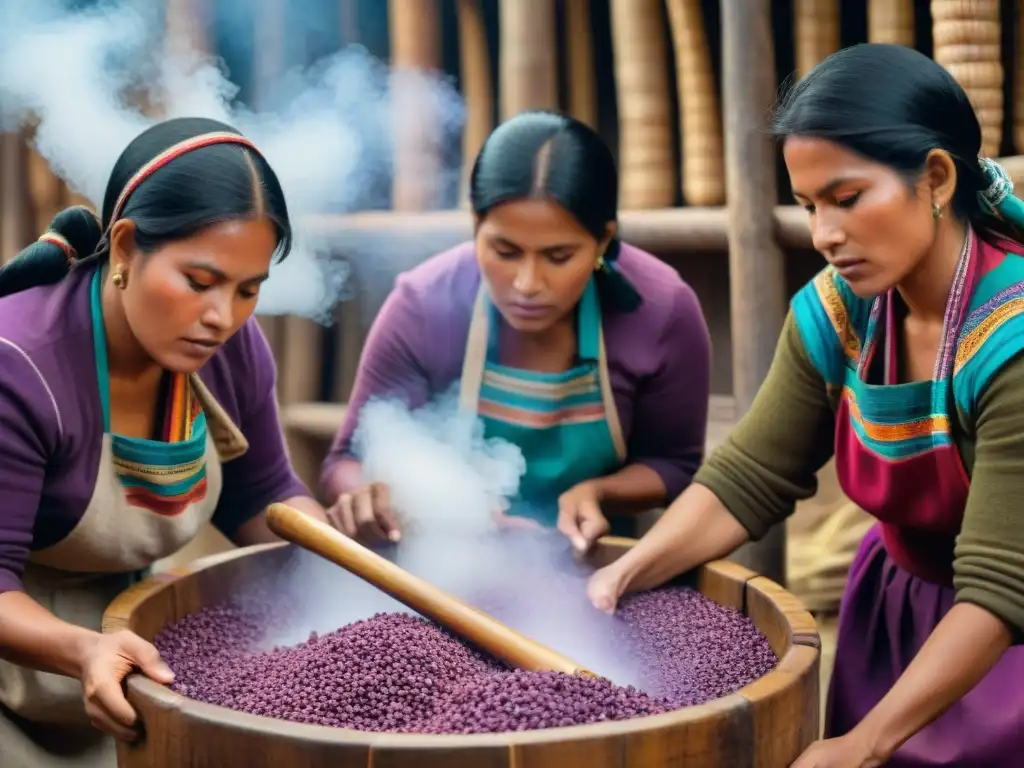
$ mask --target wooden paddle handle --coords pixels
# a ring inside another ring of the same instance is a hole
[[[449,629],[457,635],[513,666],[532,671],[551,671],[594,677],[595,675],[566,657],[527,637],[396,565],[327,525],[285,504],[272,504],[266,511],[267,524],[275,534],[336,564],[358,576],[422,615]]]

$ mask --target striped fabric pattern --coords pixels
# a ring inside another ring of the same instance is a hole
[[[520,371],[512,372],[492,363],[484,372],[479,398],[478,413],[489,418],[506,423],[536,429],[556,428],[560,426],[600,422],[605,419],[604,407],[596,365],[583,365],[562,373],[554,374]]]

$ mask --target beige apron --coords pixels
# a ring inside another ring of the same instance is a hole
[[[208,433],[206,450],[207,496],[175,516],[166,516],[127,504],[123,487],[115,472],[111,435],[104,434],[96,487],[85,514],[70,534],[54,546],[32,553],[22,579],[27,594],[63,621],[100,632],[102,615],[110,601],[137,579],[138,572],[185,547],[212,517],[222,490],[222,463],[244,454],[248,443],[196,374],[192,376],[192,386],[206,416]],[[0,659],[0,768],[57,768],[61,766],[91,766],[109,768],[116,766],[115,741],[92,727],[83,707],[81,682],[68,677],[31,670]]]

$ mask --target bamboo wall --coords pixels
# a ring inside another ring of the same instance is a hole
[[[319,30],[319,49],[357,42],[398,68],[442,69],[454,77],[469,106],[463,141],[463,171],[496,121],[531,107],[561,108],[599,129],[617,154],[620,170],[623,237],[671,262],[700,295],[714,342],[713,419],[724,425],[747,406],[766,369],[787,297],[821,266],[811,249],[803,212],[791,205],[783,169],[757,131],[779,83],[792,72],[802,73],[840,46],[871,40],[913,45],[945,65],[966,88],[984,126],[985,152],[991,156],[1024,155],[1024,0],[665,0],[338,0],[333,34]],[[403,269],[471,235],[461,196],[438,202],[437,175],[440,159],[415,125],[435,115],[404,116],[388,203],[376,210],[316,221],[336,236],[338,255],[352,262],[351,300],[338,304],[339,324],[325,329],[298,318],[263,318],[280,364],[280,399],[295,460],[307,480],[314,481],[319,459],[341,416],[338,406],[347,396],[365,332],[395,276],[380,264],[390,254]],[[73,198],[25,143],[25,134],[0,138],[0,259],[8,258],[44,228],[51,215]],[[168,43],[255,49],[256,58],[229,57],[233,75],[249,83],[249,101],[258,105],[260,90],[282,68],[282,36],[289,34],[285,0],[265,2],[253,22],[259,45],[242,45],[215,35],[216,0],[168,0]],[[1024,184],[1024,157],[1007,164]]]
[[[726,395],[734,389],[727,283],[725,191],[721,100],[722,61],[720,8],[717,0],[393,0],[389,4],[341,0],[339,42],[359,42],[397,67],[443,69],[455,77],[468,104],[463,157],[471,159],[496,121],[529,107],[563,108],[602,131],[618,154],[622,177],[621,201],[626,234],[673,263],[700,294],[712,326],[715,344],[714,391]],[[771,3],[775,83],[794,70],[800,74],[837,47],[869,39],[914,45],[946,65],[967,88],[985,128],[987,154],[1024,154],[1024,78],[1004,78],[1004,72],[1024,71],[1019,35],[1021,0],[859,0],[793,0]],[[347,394],[363,333],[390,284],[364,286],[363,307],[339,307],[343,315],[361,317],[326,332],[295,321],[268,320],[265,328],[279,347],[326,350],[332,370],[310,370],[309,355],[290,356],[282,383],[283,401],[340,400]],[[44,162],[16,136],[3,136],[0,151],[0,259],[8,258],[44,227],[54,211],[74,201],[64,184],[50,174]],[[344,229],[406,228],[393,237],[403,240],[426,227],[432,230],[421,257],[469,234],[464,216],[434,213],[431,221],[411,214],[434,207],[433,172],[439,163],[419,136],[409,134],[400,142],[390,208],[405,215],[397,219],[372,215],[324,223],[337,231],[343,249]],[[281,70],[282,0],[264,3],[254,25],[261,44],[244,77],[255,83],[249,102],[258,104],[260,86]],[[168,45],[210,45],[211,0],[170,0],[167,13]],[[782,211],[787,258],[785,290],[792,291],[816,266],[796,212]],[[785,174],[778,173],[779,199],[786,200]],[[390,246],[388,233],[382,233],[381,248]]]
[[[729,227],[723,133],[723,18],[719,0],[464,0],[447,4],[433,1],[417,7],[416,27],[440,30],[442,41],[432,61],[421,59],[418,65],[444,69],[456,77],[469,105],[463,157],[471,160],[487,132],[501,119],[530,107],[560,107],[599,129],[612,146],[620,162],[623,235],[673,264],[700,295],[711,329],[715,348],[713,378],[717,415],[727,419],[740,365],[765,346],[762,336],[748,336],[736,328],[735,304],[756,300],[730,290]],[[986,152],[993,156],[1024,155],[1024,84],[1003,74],[1024,71],[1024,56],[1016,34],[1022,0],[934,0],[914,3],[909,0],[777,0],[771,3],[768,61],[752,61],[741,77],[765,71],[772,93],[790,72],[803,73],[837,47],[869,40],[909,44],[938,59],[959,78],[976,104],[986,132]],[[404,265],[471,236],[468,219],[455,199],[442,211],[415,212],[399,202],[397,190],[392,212],[374,211],[325,221],[344,251],[346,241],[374,243],[373,255],[401,251]],[[767,195],[782,202],[771,224],[785,253],[777,283],[783,294],[769,319],[747,318],[748,327],[778,324],[779,304],[820,267],[820,258],[811,251],[803,212],[792,206],[780,161],[769,175]],[[361,287],[361,320],[369,322],[391,283],[372,285],[367,274]],[[350,378],[337,370],[324,385],[323,400],[343,400]],[[402,21],[391,21],[391,41],[368,38],[363,42],[381,56],[396,55],[395,29]],[[294,417],[314,432],[324,410],[293,408]],[[756,96],[747,119],[752,130],[770,102]],[[757,170],[741,165],[738,182],[747,186]],[[355,356],[351,344],[332,345],[338,359],[349,349],[348,365]],[[392,1],[391,17],[407,13],[404,3]],[[1009,165],[1024,180],[1024,157]],[[355,274],[364,275],[358,256],[352,257]],[[760,362],[748,377],[756,386]],[[998,71],[999,89],[991,87]]]

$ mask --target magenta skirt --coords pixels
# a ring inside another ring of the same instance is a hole
[[[839,736],[849,731],[879,702],[897,680],[954,601],[954,589],[919,579],[894,563],[887,554],[877,525],[866,535],[852,564],[840,611],[836,660],[829,691],[825,728],[827,737]],[[887,765],[899,768],[920,768],[936,766],[962,766],[966,768],[1007,768],[1024,765],[1024,646],[1012,646],[987,676],[965,697],[934,722],[908,740]]]

